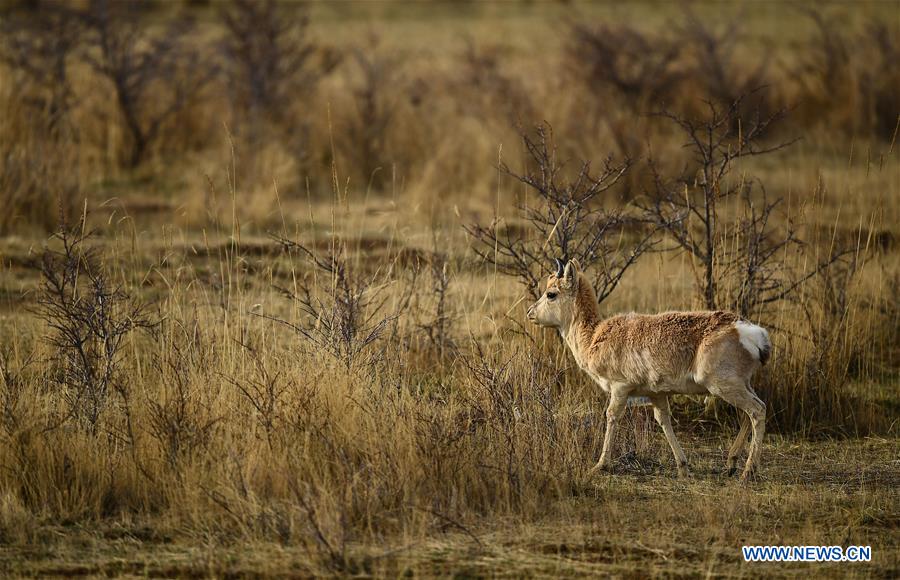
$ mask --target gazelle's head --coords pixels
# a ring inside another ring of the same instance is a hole
[[[576,317],[576,305],[579,288],[579,274],[580,266],[576,260],[571,260],[564,264],[561,260],[555,259],[556,272],[550,275],[548,279],[546,290],[538,300],[527,311],[527,317],[531,322],[544,327],[553,327],[562,330],[568,328]]]

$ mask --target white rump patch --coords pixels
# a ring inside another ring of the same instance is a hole
[[[757,325],[743,321],[737,321],[734,325],[738,332],[740,341],[743,347],[753,356],[758,360],[760,359],[760,353],[771,349],[771,344],[767,330]]]

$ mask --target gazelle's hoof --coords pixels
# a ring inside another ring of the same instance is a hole
[[[682,479],[689,479],[693,476],[691,471],[688,465],[686,464],[678,466],[678,477]]]
[[[740,479],[741,484],[747,484],[756,479],[756,470],[749,470],[745,469],[742,473]]]
[[[599,462],[591,468],[588,472],[588,476],[596,475],[602,472],[607,472],[611,471],[611,464],[608,462]]]

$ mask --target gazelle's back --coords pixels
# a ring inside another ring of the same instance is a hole
[[[759,358],[742,346],[739,325],[744,324],[736,314],[720,311],[696,311],[692,312],[668,312],[657,314],[623,314],[602,321],[595,329],[588,352],[588,365],[612,381],[622,381],[642,386],[652,391],[670,389],[676,392],[697,392],[694,383],[702,383],[712,373],[720,373],[736,378],[744,376],[756,366]]]

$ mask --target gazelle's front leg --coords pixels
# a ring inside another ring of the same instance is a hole
[[[601,456],[598,462],[591,471],[592,473],[601,470],[608,469],[611,462],[612,450],[616,428],[623,415],[626,408],[628,393],[621,389],[616,389],[614,385],[610,390],[610,398],[606,413],[606,428]]]

